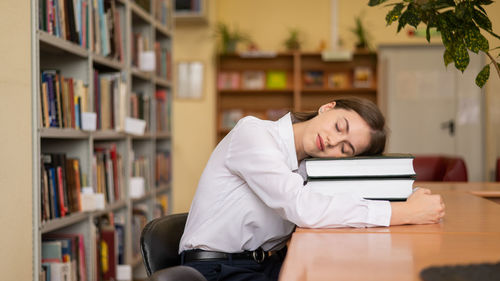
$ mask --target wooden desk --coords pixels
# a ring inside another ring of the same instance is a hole
[[[441,223],[430,225],[415,225],[356,229],[352,228],[332,229],[297,229],[292,238],[289,249],[280,277],[281,281],[307,280],[420,280],[418,275],[422,269],[431,265],[463,264],[485,262],[500,262],[500,205],[474,195],[484,191],[500,193],[500,184],[480,183],[461,184],[449,183],[417,183],[416,186],[429,187],[435,193],[441,194],[446,204],[447,215]]]

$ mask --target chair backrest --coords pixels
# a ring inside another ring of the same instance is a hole
[[[418,181],[468,181],[466,165],[463,159],[459,157],[453,157],[438,155],[418,155],[417,157],[416,155],[413,163],[417,178]]]
[[[442,180],[446,181],[467,182],[468,180],[467,171],[464,160],[461,158],[446,158],[446,170]]]
[[[180,265],[180,257],[178,253],[179,245],[180,240],[184,231],[188,213],[183,213],[179,214],[175,214],[155,219],[148,223],[144,228],[141,234],[140,245],[143,259],[148,276],[161,269],[173,266]]]
[[[443,177],[445,171],[444,160],[441,156],[415,156],[413,163],[415,172],[416,172],[418,182],[419,181],[441,181]]]
[[[497,159],[496,168],[496,181],[499,182],[500,182],[500,158]]]

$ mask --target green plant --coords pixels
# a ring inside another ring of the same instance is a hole
[[[363,23],[361,19],[361,16],[357,16],[355,19],[355,27],[351,28],[350,31],[355,35],[357,39],[356,46],[358,48],[367,49],[371,48],[369,42],[370,36]]]
[[[301,46],[301,42],[299,38],[299,36],[300,34],[298,29],[289,29],[289,33],[287,38],[284,42],[286,49],[290,51],[299,50]]]
[[[468,50],[476,53],[483,52],[488,56],[490,60],[477,75],[475,82],[479,87],[483,87],[490,75],[490,65],[494,66],[500,78],[500,68],[497,60],[499,56],[494,57],[491,51],[499,48],[490,49],[488,40],[481,34],[481,30],[485,31],[500,40],[500,36],[493,32],[491,22],[483,6],[489,5],[494,2],[491,0],[398,0],[386,5],[394,7],[386,15],[387,26],[398,21],[398,32],[408,24],[416,28],[421,23],[426,24],[426,39],[430,43],[430,28],[436,28],[440,33],[445,49],[443,56],[444,62],[446,66],[453,61],[456,68],[463,72],[467,67],[469,63],[469,57]],[[369,0],[369,6],[377,6],[389,0]]]
[[[215,35],[218,39],[219,43],[219,47],[222,54],[232,53],[236,52],[236,47],[239,42],[249,42],[250,40],[248,35],[235,28],[232,31],[227,24],[223,23],[218,23],[216,26]]]

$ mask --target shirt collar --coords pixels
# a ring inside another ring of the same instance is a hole
[[[298,169],[298,165],[296,151],[295,147],[294,136],[291,118],[291,113],[288,113],[277,121],[279,135],[283,141],[284,148],[287,153],[288,157],[288,164],[292,171],[296,170]]]

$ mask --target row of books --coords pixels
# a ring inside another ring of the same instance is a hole
[[[50,154],[41,154],[42,161],[41,170],[41,221],[47,221],[56,218],[63,217],[72,213],[81,211],[82,209],[80,198],[81,187],[86,184],[86,178],[82,174],[79,159],[66,157],[64,153],[54,153]]]
[[[281,109],[269,109],[265,111],[251,111],[239,109],[232,109],[224,110],[221,115],[220,127],[225,130],[229,130],[233,128],[240,119],[246,116],[253,116],[259,118],[259,119],[275,121],[279,119],[290,111],[283,108]]]
[[[94,106],[96,114],[96,128],[100,130],[109,130],[124,131],[124,122],[126,114],[126,99],[127,89],[126,84],[121,77],[121,73],[105,73],[101,74],[98,70],[94,70]]]
[[[125,38],[123,35],[124,28],[123,23],[125,20],[125,8],[117,9],[115,1],[93,0],[91,5],[92,9],[92,14],[93,22],[92,20],[93,40],[92,51],[98,54],[112,58],[123,62],[125,58],[124,43]]]
[[[412,192],[412,186],[416,176],[413,166],[413,156],[408,154],[387,154],[379,156],[364,156],[337,158],[309,158],[305,160],[306,171],[308,179],[305,187],[317,192],[328,195],[343,194],[355,194],[367,199],[398,200],[405,200]]]
[[[342,89],[354,87],[355,88],[366,88],[373,87],[373,75],[372,71],[370,67],[356,67],[352,73],[347,71],[345,72],[326,72],[321,70],[317,70],[305,71],[303,74],[303,88],[319,88]]]
[[[82,80],[75,79],[63,76],[59,70],[44,70],[41,74],[41,91],[40,104],[41,108],[40,113],[41,127],[68,128],[81,129],[82,125],[81,113],[89,111],[88,100],[88,87],[84,85]]]
[[[42,236],[42,251],[41,255],[42,269],[42,279],[48,281],[63,280],[86,281],[87,280],[87,269],[85,247],[85,242],[82,234],[72,234],[50,233]]]
[[[111,203],[123,199],[125,194],[123,181],[124,177],[124,171],[123,160],[120,154],[118,153],[116,143],[99,143],[94,146],[93,165],[92,165],[94,176],[94,181],[93,185],[94,189],[94,193],[99,193],[104,194],[104,197],[107,203]]]
[[[271,70],[267,71],[245,71],[241,72],[235,71],[219,71],[217,84],[219,90],[249,89],[250,90],[273,89],[287,89],[290,83],[289,75],[286,71],[278,70]]]
[[[60,38],[70,41],[87,49],[89,45],[89,37],[88,24],[89,20],[88,7],[92,1],[84,0],[39,0],[39,22],[38,24],[40,29]]]
[[[154,49],[155,49],[156,71],[156,75],[161,78],[171,81],[172,77],[172,55],[170,49],[167,47],[162,46],[160,42],[155,42]]]
[[[160,89],[155,92],[156,104],[156,132],[171,132],[171,117],[170,119],[171,113],[171,95],[169,90]]]

